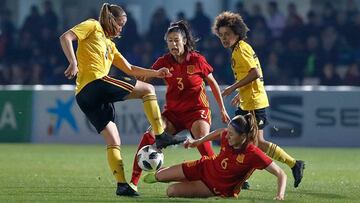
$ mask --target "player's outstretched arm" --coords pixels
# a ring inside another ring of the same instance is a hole
[[[126,73],[126,74],[137,77],[155,77],[160,78],[171,77],[172,75],[168,69],[166,68],[162,68],[158,70],[147,69],[145,68],[130,64],[126,59],[126,58],[119,53],[120,52],[115,52],[114,56],[113,65]]]
[[[266,170],[277,177],[278,189],[276,196],[276,197],[273,198],[276,200],[284,200],[285,193],[286,187],[286,183],[287,177],[284,171],[274,162],[272,162],[269,166],[264,169]]]
[[[221,92],[219,86],[217,82],[211,73],[205,78],[206,81],[210,87],[218,105],[219,109],[221,113],[222,122],[227,124],[230,120],[230,117],[229,117],[224,105],[223,98],[222,100]]]
[[[189,138],[184,142],[184,147],[187,148],[192,148],[196,147],[201,144],[207,141],[211,141],[216,139],[220,137],[221,134],[225,129],[226,128],[223,128],[215,130],[204,136],[199,139],[195,139]]]
[[[247,75],[242,79],[238,81],[230,86],[226,87],[222,92],[222,96],[224,97],[228,96],[237,89],[246,85],[259,78],[260,76],[260,74],[258,70],[254,67],[255,68],[251,68],[251,69]]]
[[[69,62],[69,65],[67,69],[65,70],[64,75],[69,79],[71,79],[75,77],[78,71],[77,62],[72,42],[78,39],[76,35],[70,30],[68,30],[60,36],[60,43],[63,51],[66,57]]]

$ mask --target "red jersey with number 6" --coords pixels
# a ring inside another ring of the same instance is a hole
[[[209,65],[204,56],[194,51],[186,54],[185,60],[180,64],[176,61],[170,53],[166,54],[161,57],[159,57],[152,67],[155,70],[165,67],[169,69],[173,77],[164,78],[167,86],[165,110],[170,109],[185,112],[191,110],[195,110],[200,109],[205,107],[209,107],[209,102],[205,92],[205,87],[204,78],[213,72],[213,68]]]
[[[237,196],[241,189],[242,184],[252,174],[255,169],[264,169],[272,163],[272,160],[263,153],[259,148],[252,144],[248,144],[245,150],[235,149],[231,146],[230,146],[226,137],[228,131],[224,130],[221,135],[221,146],[220,153],[216,156],[210,157],[204,156],[199,160],[186,162],[181,165],[185,176],[189,181],[201,180],[214,194],[228,197]]]

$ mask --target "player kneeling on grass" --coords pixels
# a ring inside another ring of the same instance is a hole
[[[148,183],[163,182],[169,182],[173,181],[178,182],[169,186],[166,193],[170,197],[209,197],[214,196],[233,197],[237,197],[241,189],[243,182],[248,179],[255,169],[264,169],[277,177],[278,190],[274,199],[279,200],[284,200],[287,176],[281,168],[262,152],[259,148],[255,146],[256,142],[258,128],[254,116],[250,114],[244,116],[240,115],[233,118],[226,129],[218,129],[203,137],[195,140],[189,138],[184,144],[185,148],[197,146],[204,142],[216,139],[221,137],[221,148],[220,153],[216,156],[211,157],[203,156],[200,160],[186,162],[182,164],[177,165],[161,169],[154,173],[147,174],[144,178],[144,182]]]

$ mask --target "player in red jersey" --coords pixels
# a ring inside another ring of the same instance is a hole
[[[222,122],[227,123],[230,119],[225,109],[218,84],[212,75],[213,69],[202,55],[194,50],[196,40],[193,37],[185,21],[181,21],[171,24],[166,33],[165,38],[169,52],[161,57],[151,66],[155,71],[167,66],[172,76],[164,79],[167,86],[166,101],[162,115],[166,127],[165,131],[169,134],[174,135],[183,130],[189,130],[192,136],[197,139],[202,137],[210,132],[211,118],[211,112],[209,108],[209,102],[205,90],[205,85],[204,80],[209,85],[215,98],[221,113]],[[205,142],[197,146],[201,156],[213,156],[214,153],[210,142]],[[137,164],[135,156],[131,183],[136,186],[142,171]],[[153,134],[146,131],[138,147],[138,151],[143,146],[155,143],[154,142]]]
[[[208,197],[212,196],[237,197],[241,189],[241,185],[252,174],[255,169],[264,169],[277,177],[278,189],[277,193],[274,199],[279,200],[284,200],[287,176],[281,168],[268,157],[255,145],[257,141],[257,133],[258,129],[255,117],[250,114],[244,116],[240,115],[233,118],[226,129],[218,129],[199,139],[194,140],[188,139],[184,144],[185,147],[195,147],[207,141],[221,138],[221,149],[219,155],[212,157],[202,157],[201,159],[161,169],[154,173],[147,174],[144,178],[145,183],[166,182],[174,181],[179,182],[169,186],[166,194],[170,197]]]

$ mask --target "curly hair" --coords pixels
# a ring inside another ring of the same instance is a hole
[[[247,38],[247,33],[249,30],[243,19],[239,14],[227,11],[224,12],[220,13],[215,19],[212,29],[213,33],[217,35],[219,34],[219,31],[220,27],[228,27],[237,35],[239,35],[241,41]]]

